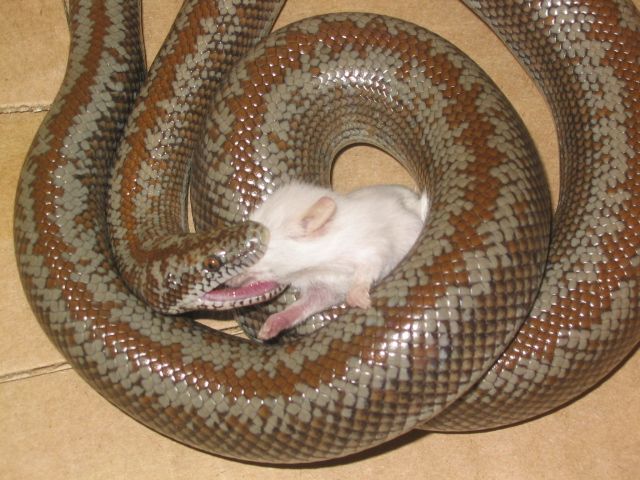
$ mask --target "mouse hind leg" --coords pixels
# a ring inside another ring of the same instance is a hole
[[[362,281],[364,282],[355,282],[351,286],[347,294],[346,300],[348,305],[354,307],[362,308],[364,309],[370,307],[371,303],[370,296],[370,290],[371,282]]]
[[[283,331],[294,326],[310,316],[344,300],[338,293],[324,285],[315,285],[301,292],[300,298],[290,305],[284,310],[269,316],[258,333],[258,338],[262,340],[268,340],[273,338]]]
[[[383,267],[377,262],[370,262],[369,264],[358,267],[355,272],[349,286],[349,290],[347,291],[346,302],[348,306],[356,307],[365,309],[371,307],[370,293],[370,289],[376,277]]]

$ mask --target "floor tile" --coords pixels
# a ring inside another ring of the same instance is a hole
[[[67,23],[62,0],[3,0],[0,4],[0,112],[46,109],[53,99],[62,80],[66,64],[69,39]],[[181,0],[164,0],[160,2],[143,2],[144,33],[148,60],[152,61],[181,4]]]
[[[31,141],[40,123],[44,117],[44,113],[0,114],[0,172],[0,204],[5,214],[0,215],[0,261],[7,274],[3,287],[4,291],[0,298],[0,310],[3,314],[0,318],[0,378],[7,375],[12,377],[28,375],[32,372],[53,365],[59,366],[63,361],[62,357],[49,342],[36,320],[23,293],[17,270],[13,241],[13,215],[15,191],[20,170]]]
[[[0,306],[0,413],[0,476],[10,479],[69,478],[205,478],[319,479],[366,478],[387,480],[404,478],[527,479],[632,479],[640,469],[640,438],[637,427],[640,398],[636,393],[640,378],[640,358],[637,354],[606,383],[567,408],[518,427],[474,435],[411,434],[408,438],[351,458],[318,466],[284,469],[233,462],[190,449],[150,431],[121,413],[83,383],[48,341],[27,305],[16,273],[11,226],[15,185],[20,166],[43,113],[5,114],[0,116],[0,204],[6,215],[0,216],[0,258],[7,270]],[[485,68],[513,103],[532,133],[551,179],[551,190],[557,195],[557,143],[547,105],[509,52],[462,3],[449,0],[404,0],[395,3],[384,0],[288,0],[278,25],[311,15],[335,11],[367,10],[400,17],[428,27],[450,40]],[[61,0],[1,0],[0,5],[0,112],[47,109],[63,76],[69,38]],[[366,183],[390,182],[411,183],[402,169],[382,153],[367,147],[350,148],[336,163],[334,186],[344,192]],[[181,0],[143,1],[147,57],[152,60]],[[228,329],[229,322],[215,324]]]
[[[62,0],[5,0],[0,3],[0,111],[16,111],[46,108],[54,96],[63,77],[67,54],[69,37]]]
[[[8,479],[135,478],[171,479],[178,478],[214,478],[218,479],[259,478],[266,480],[328,480],[349,478],[379,480],[415,478],[540,480],[589,479],[633,480],[640,468],[640,441],[637,435],[623,434],[640,408],[637,385],[640,380],[640,357],[635,357],[608,382],[571,406],[535,421],[515,427],[486,433],[454,435],[415,433],[390,444],[350,458],[318,465],[283,468],[234,462],[191,449],[155,433],[126,416],[92,390],[72,370],[0,384],[0,405],[11,406],[11,415],[4,407],[0,415],[0,448],[3,477]]]

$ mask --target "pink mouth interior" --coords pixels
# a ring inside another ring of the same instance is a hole
[[[237,301],[263,296],[271,292],[280,288],[279,284],[274,281],[259,281],[238,287],[231,287],[212,290],[204,295],[204,299],[212,301],[222,302]]]

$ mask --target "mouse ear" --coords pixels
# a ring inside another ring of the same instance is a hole
[[[335,214],[337,207],[335,201],[331,198],[327,196],[322,196],[305,212],[300,220],[299,226],[301,227],[303,236],[307,236],[318,232]]]

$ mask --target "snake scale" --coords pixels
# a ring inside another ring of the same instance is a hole
[[[561,192],[549,239],[548,194],[529,138],[494,86],[451,46],[417,26],[378,16],[344,14],[308,19],[257,43],[271,27],[284,1],[187,0],[146,80],[137,0],[71,1],[72,42],[66,78],[30,149],[18,186],[14,224],[16,255],[25,292],[44,330],[79,374],[107,399],[142,423],[182,442],[220,455],[265,462],[312,462],[363,450],[415,428],[444,431],[480,430],[520,422],[561,406],[596,384],[631,352],[640,338],[638,307],[640,252],[640,15],[631,2],[619,0],[471,0],[465,3],[494,29],[535,79],[552,108],[560,143]],[[268,345],[224,335],[173,313],[200,306],[202,295],[257,259],[268,243],[268,232],[243,219],[279,183],[295,177],[326,184],[332,160],[341,148],[364,140],[393,154],[433,198],[433,211],[415,248],[390,276],[372,290],[372,308],[363,311],[336,306],[324,327]],[[191,169],[194,219],[199,233],[185,234],[187,175]],[[148,307],[123,281],[155,307]],[[185,107],[175,95],[194,100]]]

